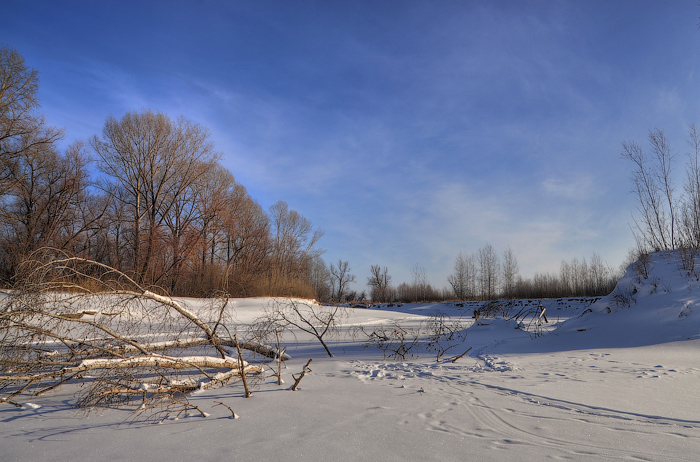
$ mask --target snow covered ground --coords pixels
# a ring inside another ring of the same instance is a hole
[[[233,460],[340,461],[375,459],[384,461],[425,460],[447,461],[482,460],[601,460],[696,461],[700,452],[700,398],[697,394],[700,372],[700,281],[680,269],[676,254],[654,254],[647,278],[639,277],[631,267],[613,296],[595,299],[542,300],[549,321],[539,337],[527,319],[522,325],[531,330],[516,329],[518,321],[501,318],[471,319],[477,304],[432,304],[348,309],[343,332],[328,344],[336,357],[328,358],[318,341],[300,334],[287,340],[290,359],[282,373],[286,383],[279,387],[273,377],[266,378],[246,400],[240,383],[196,393],[191,401],[210,414],[207,418],[191,415],[158,423],[121,423],[129,418],[129,410],[104,410],[85,417],[72,407],[73,398],[68,388],[30,400],[20,409],[9,406],[0,407],[0,461],[74,460],[78,461],[163,460]],[[408,328],[422,326],[438,311],[462,323],[465,330],[453,338],[450,349],[440,360],[427,351],[397,359],[387,357],[375,348],[367,348],[356,326],[362,326],[366,333],[395,323]],[[235,316],[240,324],[252,322],[270,301],[266,299],[235,300]],[[311,373],[305,376],[296,392],[289,391],[293,378],[312,357]],[[526,306],[539,307],[539,301],[520,301],[511,314]],[[228,405],[240,418],[232,419],[230,410],[216,403]],[[468,355],[451,362],[471,347]]]

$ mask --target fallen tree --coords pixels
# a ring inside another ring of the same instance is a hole
[[[186,403],[186,394],[194,390],[225,384],[246,374],[263,372],[259,366],[249,364],[240,358],[241,347],[271,358],[279,356],[278,349],[254,342],[236,342],[226,297],[213,298],[196,309],[156,288],[144,287],[125,274],[101,263],[71,256],[52,250],[41,250],[22,266],[20,279],[0,303],[0,401],[20,407],[19,397],[23,395],[39,395],[70,383],[81,382],[76,404],[88,410],[98,406],[126,405],[135,400],[142,400],[141,409],[171,408],[174,403]]]

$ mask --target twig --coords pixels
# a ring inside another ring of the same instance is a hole
[[[35,394],[36,396],[40,396],[68,382],[74,378],[79,376],[83,373],[79,372],[78,373],[71,375],[67,378],[65,378],[58,382],[40,391]]]
[[[231,407],[223,403],[224,402],[215,401],[216,405],[215,403],[214,407],[220,405],[226,407],[231,413],[231,418],[234,419],[238,419],[239,417],[233,410]]]

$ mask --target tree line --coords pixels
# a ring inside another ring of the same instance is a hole
[[[600,256],[594,253],[590,259],[575,259],[561,262],[559,273],[536,273],[532,278],[523,278],[519,273],[518,261],[512,249],[508,247],[500,256],[490,243],[474,253],[460,252],[455,259],[453,271],[448,277],[448,287],[437,288],[430,284],[424,269],[417,264],[412,270],[412,282],[403,282],[396,286],[392,285],[388,268],[373,264],[367,282],[369,289],[369,298],[374,302],[382,303],[393,302],[408,303],[413,302],[455,300],[480,300],[534,298],[552,298],[578,296],[591,296],[606,295],[612,292],[624,269],[617,270],[607,265]]]
[[[313,262],[320,254],[317,244],[323,233],[281,200],[265,211],[219,162],[220,154],[215,151],[207,129],[183,118],[172,120],[167,115],[146,110],[108,118],[101,133],[84,142],[75,142],[62,152],[58,146],[64,135],[63,131],[48,125],[38,110],[38,72],[26,66],[23,57],[14,49],[0,48],[0,279],[4,285],[11,286],[24,262],[40,249],[49,248],[105,264],[129,275],[137,283],[161,288],[173,294],[202,295],[223,291],[235,296],[280,295],[316,297],[312,282]],[[93,164],[98,174],[91,174]]]

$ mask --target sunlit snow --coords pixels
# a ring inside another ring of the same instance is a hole
[[[161,423],[125,423],[131,410],[104,409],[86,417],[71,406],[73,390],[65,389],[32,399],[19,408],[7,405],[0,408],[0,459],[6,461],[67,460],[185,460],[328,461],[377,459],[382,461],[547,460],[696,460],[700,451],[700,399],[697,392],[700,373],[700,281],[681,269],[674,253],[654,254],[648,277],[640,277],[630,267],[614,295],[597,299],[586,298],[521,301],[517,303],[545,307],[548,321],[537,334],[516,319],[471,317],[478,303],[417,304],[350,309],[341,333],[328,344],[336,357],[328,358],[318,341],[298,333],[285,339],[290,358],[283,367],[283,386],[269,374],[247,400],[240,382],[195,393],[190,400],[209,415],[203,419],[197,412]],[[441,359],[426,351],[400,358],[388,358],[376,348],[366,347],[357,325],[366,332],[395,322],[404,326],[418,326],[438,311],[467,328]],[[242,329],[263,312],[270,299],[237,299],[231,306]],[[293,394],[288,388],[311,357],[310,370]],[[201,301],[189,300],[193,311]]]

